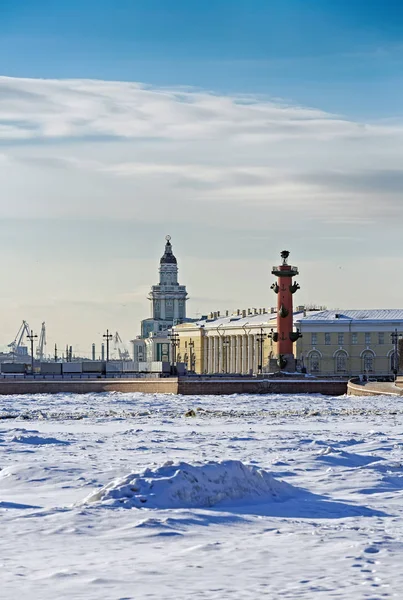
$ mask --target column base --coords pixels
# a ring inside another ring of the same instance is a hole
[[[295,373],[296,369],[296,362],[295,358],[293,354],[282,355],[282,361],[280,362],[279,358],[270,359],[269,364],[269,372],[277,372],[282,371],[284,372]]]

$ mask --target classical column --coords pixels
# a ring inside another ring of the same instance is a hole
[[[230,373],[234,373],[235,369],[234,364],[235,366],[235,336],[231,334],[230,339],[230,370],[229,368]]]
[[[238,355],[238,373],[242,373],[243,369],[243,336],[239,334],[238,339],[238,350],[239,348]]]
[[[219,371],[219,336],[215,336],[214,338],[215,352],[215,372],[218,373]]]
[[[252,371],[253,373],[253,362],[254,358],[253,351],[253,335],[248,335],[248,373]]]
[[[256,373],[258,372],[258,344],[256,335],[254,335],[253,338],[253,372]]]
[[[238,336],[239,335],[235,335],[234,338],[234,373],[238,373],[239,371],[238,367],[239,355]]]
[[[205,337],[201,339],[204,346],[204,354],[202,370],[207,373],[208,371],[208,339],[209,338]]]
[[[248,360],[247,351],[247,336],[243,334],[241,338],[242,342],[242,373],[247,373],[248,370],[247,365]]]
[[[223,339],[221,335],[218,340],[219,358],[218,370],[221,374],[222,373],[224,369],[224,365],[223,361],[224,357],[223,346]]]

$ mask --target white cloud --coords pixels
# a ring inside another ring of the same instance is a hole
[[[29,214],[59,216],[90,216],[95,207],[101,217],[134,218],[144,214],[142,198],[168,219],[167,203],[179,208],[186,202],[189,218],[201,213],[202,205],[221,204],[223,211],[232,202],[237,213],[239,203],[258,208],[271,216],[275,207],[283,206],[328,221],[329,213],[342,220],[359,217],[365,204],[367,218],[379,218],[378,204],[374,200],[381,193],[391,202],[402,190],[403,126],[395,122],[359,123],[323,111],[250,96],[226,96],[189,89],[163,89],[133,83],[78,80],[45,80],[2,78],[0,82],[0,137],[8,162],[0,161],[0,180]],[[21,188],[21,172],[28,185]],[[112,190],[116,191],[114,202],[109,201]],[[235,216],[233,226],[240,226]],[[224,225],[232,226],[230,217]],[[390,211],[384,210],[386,220]]]
[[[362,135],[362,126],[319,110],[289,105],[249,96],[222,96],[194,90],[178,90],[160,89],[133,83],[93,81],[89,80],[42,80],[16,79],[0,77],[0,112],[3,129],[0,134],[4,140],[19,138],[33,139],[93,136],[112,136],[126,138],[158,138],[186,140],[205,139],[244,135],[269,139],[302,137],[331,138],[337,136]]]

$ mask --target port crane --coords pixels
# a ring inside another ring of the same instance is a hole
[[[45,354],[46,340],[46,329],[45,322],[42,322],[41,331],[40,333],[38,345],[36,349],[36,359],[42,362],[44,358]]]
[[[23,343],[25,336],[30,334],[30,328],[27,322],[24,319],[14,339],[8,346],[10,348],[11,354],[15,357],[24,354],[21,348],[24,348]]]
[[[130,355],[127,349],[124,345],[120,336],[118,332],[116,332],[113,337],[114,347],[115,353],[117,350],[119,357],[119,359],[123,361],[127,361],[131,360]]]

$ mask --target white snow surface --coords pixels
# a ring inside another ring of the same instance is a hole
[[[30,600],[78,599],[95,600],[228,600],[292,599],[305,600],[402,598],[403,582],[403,405],[399,397],[254,396],[196,397],[112,393],[96,395],[68,394],[0,397],[0,599],[13,600],[22,594]]]
[[[269,473],[254,466],[246,465],[239,461],[229,460],[218,462],[211,461],[207,464],[193,465],[183,462],[175,464],[171,461],[156,469],[146,469],[142,473],[134,474],[113,481],[88,497],[84,503],[100,502],[108,506],[132,508],[183,508],[212,507],[218,504],[225,505],[242,502],[256,503],[261,502],[280,501],[293,497],[293,488],[289,484],[278,481]]]

